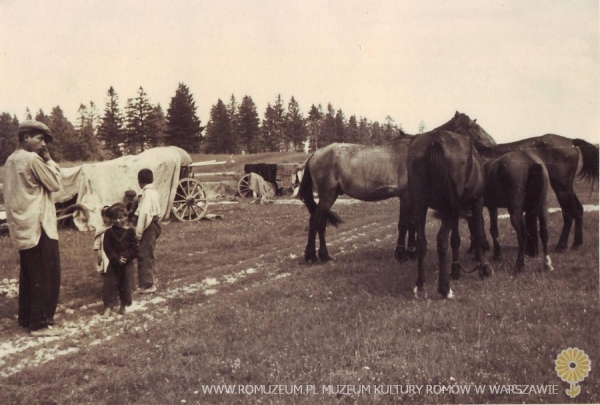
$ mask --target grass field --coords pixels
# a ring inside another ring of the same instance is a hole
[[[328,231],[330,250],[335,262],[309,266],[302,262],[308,215],[304,206],[291,204],[255,205],[244,200],[237,204],[210,206],[209,211],[223,219],[193,223],[172,223],[165,226],[157,248],[159,292],[149,297],[137,295],[127,316],[99,317],[101,280],[94,272],[91,250],[93,234],[67,230],[60,231],[63,280],[57,320],[67,333],[61,338],[33,339],[16,326],[16,297],[0,296],[0,396],[2,404],[56,404],[357,403],[600,403],[600,384],[596,367],[599,361],[598,212],[585,212],[584,248],[552,256],[555,272],[542,272],[542,259],[528,259],[526,272],[516,277],[512,273],[517,245],[508,220],[500,220],[504,262],[494,264],[495,276],[482,282],[473,272],[452,283],[455,300],[441,300],[436,292],[437,277],[435,247],[436,219],[428,224],[429,251],[426,261],[428,300],[416,300],[411,293],[416,280],[416,263],[397,264],[393,259],[398,205],[396,199],[375,203],[338,202],[334,207],[346,222]],[[575,346],[589,355],[593,370],[581,384],[581,394],[573,400],[565,395],[566,384],[556,374],[553,363],[561,350]],[[0,280],[18,277],[17,256],[6,237],[0,240]],[[562,223],[560,213],[550,214],[550,242],[555,245]],[[580,185],[582,203],[598,205],[598,193]],[[545,387],[553,393],[532,395],[510,385]],[[207,392],[224,386],[236,392],[232,394]],[[465,255],[462,266],[469,271],[475,263]],[[495,385],[504,389],[503,393],[491,393]]]

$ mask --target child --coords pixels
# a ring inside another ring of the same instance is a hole
[[[103,248],[104,232],[110,227],[112,223],[111,219],[107,216],[108,206],[104,206],[101,211],[101,215],[103,222],[103,227],[96,231],[94,239],[94,247],[95,257],[97,258],[96,271],[103,276],[106,272],[108,265],[108,258],[107,258]]]
[[[153,172],[149,169],[141,169],[138,174],[138,182],[142,192],[137,211],[136,212],[137,217],[136,236],[139,241],[138,272],[139,290],[142,293],[152,293],[156,291],[156,287],[154,278],[155,262],[155,258],[154,251],[156,246],[156,242],[161,233],[160,217],[161,213],[158,193],[154,187],[153,182]]]
[[[137,209],[139,201],[139,198],[137,194],[134,190],[126,190],[124,194],[123,203],[126,207],[128,212],[128,216],[127,217],[129,226],[135,228],[137,224],[137,218],[135,217],[135,213]]]
[[[104,278],[103,293],[103,297],[104,309],[103,316],[109,316],[113,307],[120,301],[119,314],[125,314],[125,307],[132,305],[132,294],[134,274],[133,259],[138,256],[138,242],[133,229],[124,227],[127,219],[127,210],[124,204],[120,203],[116,203],[108,209],[108,215],[112,221],[112,227],[106,230],[104,234],[103,248],[109,260],[109,264]]]

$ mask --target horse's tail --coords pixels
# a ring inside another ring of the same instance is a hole
[[[539,212],[546,196],[545,195],[547,188],[547,183],[545,178],[544,167],[542,163],[535,163],[530,166],[525,187],[525,206],[526,210],[532,210],[536,213]]]
[[[306,161],[302,180],[299,187],[298,196],[301,201],[303,201],[309,212],[312,216],[316,210],[317,210],[318,206],[314,199],[313,192],[313,182],[310,170],[309,162],[312,156]],[[327,223],[337,227],[340,224],[344,221],[335,213],[330,210],[327,214]]]
[[[572,143],[575,146],[580,148],[583,162],[582,167],[578,175],[579,178],[586,181],[590,181],[593,184],[599,180],[599,148],[590,143],[581,139],[574,139]]]
[[[525,187],[525,220],[527,232],[526,251],[527,256],[536,257],[538,253],[538,227],[537,223],[540,212],[543,208],[543,204],[546,198],[548,183],[546,178],[545,169],[542,163],[535,163],[530,166]]]
[[[431,187],[431,201],[433,206],[443,211],[447,208],[451,208],[448,205],[448,198],[452,198],[454,193],[451,192],[451,187],[448,166],[441,145],[436,142],[429,146],[427,153],[427,157],[429,170],[429,179]]]

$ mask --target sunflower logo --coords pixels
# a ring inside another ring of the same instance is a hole
[[[565,382],[569,383],[570,387],[566,389],[566,393],[570,398],[574,398],[580,394],[582,388],[577,384],[584,380],[588,375],[591,368],[591,362],[587,354],[583,351],[577,348],[569,348],[562,351],[555,360],[555,369],[559,377]]]

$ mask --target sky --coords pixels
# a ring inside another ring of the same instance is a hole
[[[188,86],[195,100],[198,115],[204,125],[208,122],[211,107],[220,99],[227,103],[233,93],[239,103],[245,95],[252,98],[262,119],[267,105],[281,95],[285,106],[293,96],[306,116],[312,104],[342,110],[347,118],[354,115],[383,123],[388,115],[408,133],[417,133],[422,122],[428,130],[447,122],[457,110],[471,116],[500,143],[550,133],[600,142],[600,85],[599,0],[505,0],[388,0],[291,1],[93,0],[0,0],[0,109],[24,121],[27,107],[34,114],[41,109],[47,114],[57,105],[73,123],[80,105],[93,102],[103,111],[110,85],[118,93],[122,110],[142,85],[152,104],[160,103],[165,113],[180,82]]]

